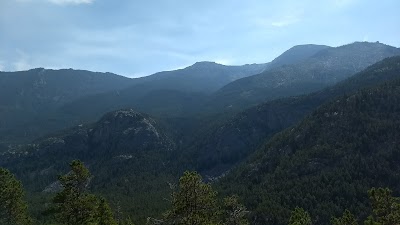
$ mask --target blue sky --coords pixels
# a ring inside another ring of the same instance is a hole
[[[224,64],[235,65],[250,63],[262,63],[270,61],[284,51],[295,45],[312,43],[337,46],[357,41],[379,41],[396,47],[400,47],[400,0],[313,0],[281,0],[277,1],[263,0],[124,0],[0,0],[0,70],[11,71],[41,67],[57,69],[62,68],[85,69],[95,71],[112,72],[131,77],[144,76],[160,71],[182,68],[198,61],[213,61]]]

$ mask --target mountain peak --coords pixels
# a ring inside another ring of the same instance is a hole
[[[312,56],[318,52],[320,51],[331,47],[325,45],[305,44],[303,45],[297,45],[292,47],[283,53],[272,61],[270,66],[274,67],[278,67],[287,64],[294,64],[302,61]]]
[[[338,48],[343,47],[353,47],[357,48],[364,47],[386,47],[393,48],[392,46],[388,45],[385,44],[378,41],[374,42],[362,41],[357,41],[352,43],[340,46],[338,46]]]
[[[121,109],[105,114],[101,119],[101,121],[120,121],[129,119],[138,120],[145,118],[145,116],[138,112],[133,110],[134,109]]]
[[[219,66],[224,66],[224,65],[216,63],[217,62],[207,61],[199,61],[201,62],[197,62],[191,66],[189,67],[194,68],[207,68]]]

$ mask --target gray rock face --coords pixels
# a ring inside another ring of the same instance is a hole
[[[103,118],[94,125],[90,132],[90,142],[91,148],[96,149],[97,152],[110,153],[112,152],[113,155],[133,153],[140,151],[146,151],[155,149],[172,150],[174,147],[173,141],[159,129],[159,126],[155,120],[149,117],[147,117],[131,109],[120,110],[106,114]]]

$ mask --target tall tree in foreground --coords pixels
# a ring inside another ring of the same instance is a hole
[[[370,216],[365,222],[366,225],[400,225],[400,198],[392,196],[392,191],[387,188],[372,188],[368,193],[370,200],[372,208],[373,215]]]
[[[104,198],[100,198],[100,202],[98,208],[98,225],[117,225],[117,222],[114,220],[112,212],[110,207]]]
[[[345,211],[342,216],[342,217],[337,218],[333,218],[332,221],[332,225],[358,225],[357,219],[354,216],[349,210],[345,210]]]
[[[217,224],[218,216],[218,210],[216,202],[216,192],[212,190],[212,187],[208,184],[203,183],[200,175],[195,172],[190,172],[186,171],[179,181],[179,190],[172,194],[172,209],[165,214],[166,222],[167,224],[182,225],[202,225]]]
[[[24,191],[21,182],[17,180],[11,172],[5,169],[0,168],[0,224],[5,225],[26,225],[32,223],[31,219],[28,214],[27,209],[27,205],[23,199],[24,197]]]
[[[311,218],[308,212],[307,212],[302,208],[296,207],[294,211],[292,211],[291,216],[289,220],[289,225],[311,225],[312,223]]]
[[[57,219],[63,224],[71,225],[106,224],[112,225],[117,223],[113,219],[111,211],[108,205],[104,199],[99,200],[95,195],[91,194],[86,190],[91,176],[89,170],[85,167],[81,161],[75,160],[70,163],[71,171],[65,175],[59,177],[59,180],[63,188],[63,190],[57,194],[53,200],[56,206],[55,209],[57,215]]]
[[[244,205],[240,204],[237,196],[232,196],[224,198],[223,211],[222,210],[224,222],[222,223],[225,225],[248,225],[249,223],[246,217],[246,215],[249,213]]]

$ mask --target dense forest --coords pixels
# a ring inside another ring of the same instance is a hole
[[[323,105],[298,124],[276,135],[268,142],[256,151],[245,163],[220,181],[219,185],[221,192],[237,194],[245,199],[245,205],[254,210],[253,215],[257,224],[285,224],[291,208],[298,206],[308,209],[317,224],[326,224],[330,219],[332,215],[337,215],[347,208],[356,214],[360,219],[364,219],[370,212],[368,200],[363,196],[370,187],[388,186],[399,194],[398,184],[400,167],[398,163],[400,159],[399,139],[400,133],[400,79],[382,85],[378,87],[365,89],[354,94],[343,96]]]
[[[147,217],[146,225],[170,225],[202,225],[206,224],[233,225],[249,225],[248,216],[250,212],[239,201],[238,197],[234,195],[221,199],[217,198],[217,192],[213,190],[212,186],[203,182],[199,173],[186,171],[179,180],[178,187],[171,186],[172,193],[168,198],[171,207],[158,218]],[[122,219],[114,214],[106,200],[89,192],[87,188],[90,181],[91,174],[82,162],[75,160],[70,163],[70,172],[57,178],[63,188],[52,199],[44,213],[53,218],[53,224],[77,225],[134,225],[130,218]],[[6,225],[29,225],[38,223],[29,214],[27,204],[24,199],[24,191],[21,183],[7,170],[0,167],[0,199],[3,204],[0,210],[0,223]],[[391,190],[387,188],[373,188],[368,191],[369,200],[371,207],[371,213],[365,221],[365,225],[396,225],[400,220],[400,197],[394,197]],[[311,225],[313,220],[308,212],[296,206],[291,212],[289,217],[284,220],[290,225]],[[349,210],[345,210],[342,216],[331,218],[331,225],[358,225],[358,219]]]

